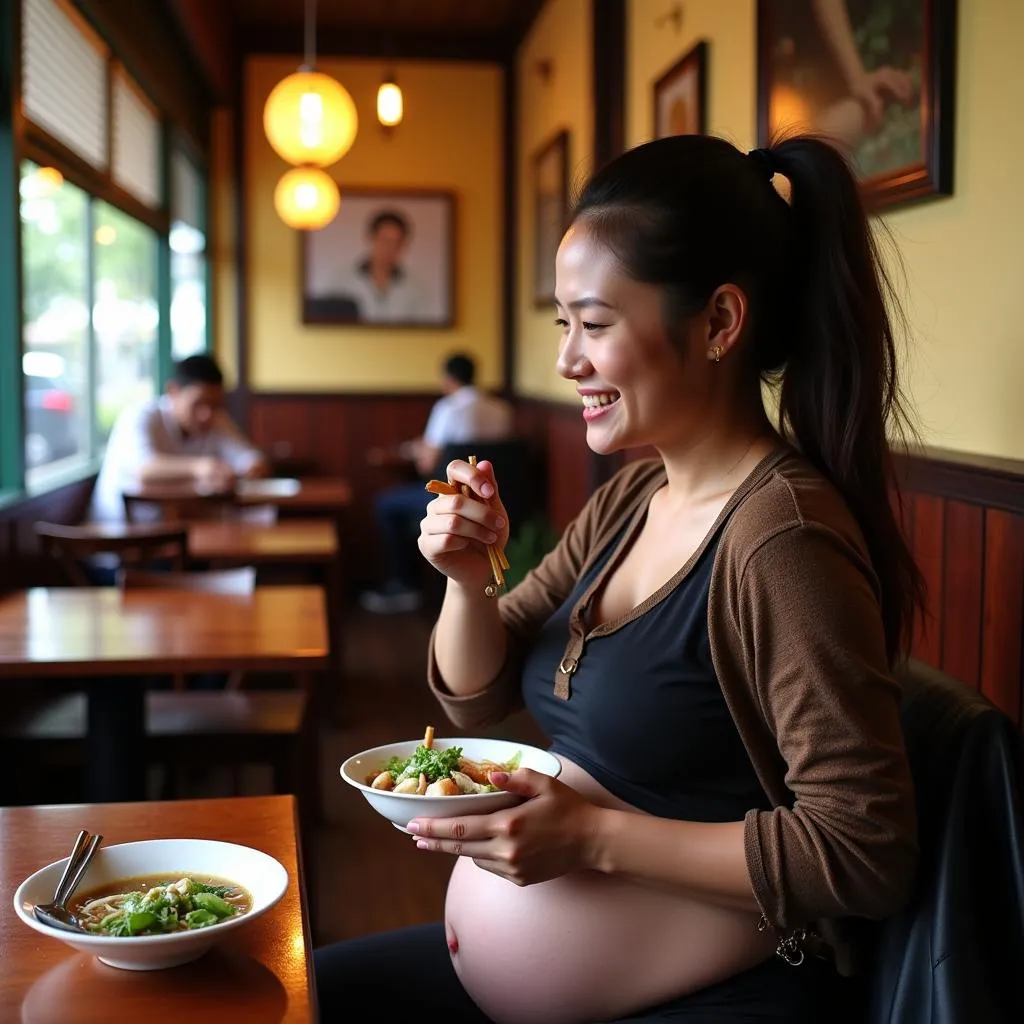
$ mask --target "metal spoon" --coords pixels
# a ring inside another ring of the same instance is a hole
[[[97,848],[104,838],[100,835],[91,835],[83,830],[79,834],[60,880],[55,890],[54,901],[48,904],[35,905],[33,909],[36,918],[51,927],[76,932],[86,932],[85,928],[81,925],[76,916],[67,909],[66,904],[79,885]]]

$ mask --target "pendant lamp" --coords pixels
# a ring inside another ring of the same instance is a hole
[[[274,191],[274,205],[279,216],[286,225],[297,230],[317,230],[329,224],[335,217],[340,206],[340,195],[337,184],[326,172],[319,168],[303,166],[291,169],[282,176]]]
[[[306,0],[305,19],[305,58],[302,66],[275,86],[266,101],[263,114],[264,130],[270,145],[283,159],[292,164],[325,167],[337,161],[352,147],[358,128],[358,119],[355,104],[349,92],[331,76],[315,70],[315,0]]]

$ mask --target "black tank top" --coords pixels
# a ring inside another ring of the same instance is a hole
[[[709,585],[720,529],[682,581],[661,602],[610,633],[589,638],[572,680],[571,697],[566,701],[553,694],[553,679],[566,647],[571,611],[621,543],[628,527],[607,546],[578,582],[576,588],[542,628],[524,666],[523,689],[526,706],[551,743],[551,750],[575,762],[611,793],[640,810],[665,818],[709,822],[739,821],[751,808],[768,809],[772,806],[763,791],[726,704],[713,667],[707,622]]]

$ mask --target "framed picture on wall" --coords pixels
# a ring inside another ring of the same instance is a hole
[[[455,194],[445,191],[342,188],[339,214],[323,229],[302,233],[301,252],[302,319],[304,323],[353,324],[369,326],[450,327],[454,324],[455,276]]]
[[[654,123],[653,134],[654,139],[675,135],[706,133],[707,128],[707,71],[708,45],[704,40],[694,46],[654,83],[653,90]]]
[[[952,194],[956,12],[956,0],[838,0],[812,4],[791,0],[758,0],[758,145],[793,131],[810,130],[830,140],[850,156],[869,207],[878,208],[931,196]]]
[[[534,304],[538,307],[551,307],[554,302],[556,252],[567,224],[569,197],[568,162],[569,136],[568,131],[562,131],[537,151],[533,158],[534,204],[534,265],[533,282]]]

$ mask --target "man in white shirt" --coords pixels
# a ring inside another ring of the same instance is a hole
[[[438,465],[442,450],[449,444],[506,440],[514,435],[514,413],[509,403],[486,394],[475,387],[475,364],[469,356],[457,353],[445,361],[442,377],[443,396],[433,405],[423,436],[399,445],[399,455],[413,464],[418,474],[425,479],[433,475],[444,475],[444,468]],[[411,610],[419,606],[420,596],[416,584],[416,572],[419,562],[414,539],[415,526],[422,518],[431,495],[426,492],[421,481],[389,488],[380,494],[375,503],[375,517],[389,563],[389,577],[382,587],[365,592],[360,599],[363,607],[373,612],[393,612]],[[370,461],[382,461],[382,452],[370,452]]]
[[[224,407],[223,374],[214,359],[206,355],[195,355],[178,362],[164,395],[123,411],[116,421],[108,441],[102,466],[93,493],[88,519],[95,522],[122,522],[125,517],[122,494],[129,485],[190,481],[203,484],[212,490],[228,488],[238,477],[254,478],[266,475],[267,464],[262,453],[249,442],[228,417]]]

